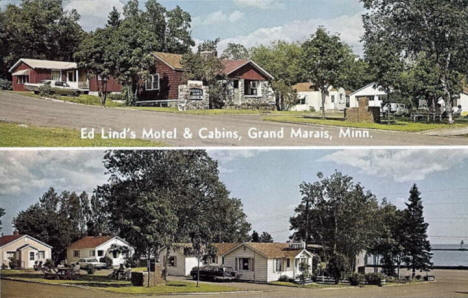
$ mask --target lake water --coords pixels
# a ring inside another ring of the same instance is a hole
[[[432,260],[435,266],[468,266],[468,251],[443,251],[435,250],[431,252],[433,253]],[[434,249],[456,249],[461,248],[459,244],[452,245],[450,244],[433,244],[432,247]],[[468,244],[464,244],[464,248],[468,248]]]

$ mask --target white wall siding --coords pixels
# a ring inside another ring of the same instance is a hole
[[[242,246],[225,256],[225,266],[231,267],[236,270],[236,258],[250,258],[254,259],[254,271],[243,271],[238,268],[238,272],[241,280],[255,281],[258,282],[268,282],[267,269],[267,259],[250,249],[244,246]]]

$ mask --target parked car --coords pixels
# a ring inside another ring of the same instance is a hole
[[[200,276],[200,280],[223,281],[232,281],[238,279],[238,274],[232,267],[212,265],[208,265],[206,266],[201,266],[199,272]],[[197,280],[198,272],[198,267],[193,267],[190,274],[194,280]]]
[[[72,88],[68,83],[61,81],[48,80],[44,80],[39,83],[25,83],[25,89],[31,91],[32,91],[36,94],[40,93],[40,88],[45,85],[49,85],[51,89],[51,93],[61,95],[68,95],[77,96],[81,94],[85,94],[89,92],[82,89]]]
[[[98,261],[96,258],[82,258],[84,259],[80,259],[78,263],[81,269],[86,269],[92,266],[96,269],[105,269],[107,266],[107,264],[103,262]]]

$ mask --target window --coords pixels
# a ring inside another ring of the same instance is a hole
[[[80,251],[78,250],[74,250],[73,252],[73,256],[76,257],[80,257]]]
[[[335,95],[332,95],[331,98],[331,102],[334,103],[335,101]]]
[[[21,76],[17,76],[17,84],[24,84],[29,82],[29,76],[25,76],[23,75]]]
[[[118,257],[118,251],[114,251],[116,250],[112,251],[112,254],[114,259]]]
[[[60,71],[53,71],[52,70],[51,75],[52,80],[57,81],[61,81],[61,75]]]
[[[177,261],[176,256],[170,256],[168,260],[168,265],[171,267],[175,267],[177,266],[177,262],[175,261]]]
[[[76,82],[76,72],[74,71],[68,71],[67,74],[67,80],[71,82]]]
[[[90,250],[89,253],[90,258],[91,257],[95,257],[96,253],[95,250]]]
[[[38,259],[45,259],[45,251],[39,251],[38,254]]]
[[[150,91],[155,90],[159,90],[160,88],[160,81],[159,74],[153,74],[155,75],[150,75],[148,79],[146,80],[145,85],[145,90]]]
[[[35,258],[35,253],[34,252],[30,252],[29,255],[29,257],[30,255],[29,260],[33,261]]]
[[[225,260],[223,255],[222,260],[222,265],[224,265],[225,264]]]
[[[290,260],[288,257],[286,260],[286,267],[289,268],[290,268]]]
[[[102,250],[98,250],[98,256],[101,257],[104,255],[104,251]]]
[[[254,271],[254,265],[253,258],[237,258],[236,265],[236,270],[245,271]]]
[[[273,272],[279,272],[283,271],[282,268],[282,259],[274,259],[273,262]]]
[[[234,80],[233,83],[233,87],[234,89],[238,89],[239,87],[239,80]]]
[[[306,97],[305,96],[299,99],[300,102],[298,103],[302,105],[306,104]]]
[[[259,94],[259,81],[255,81],[245,80],[245,95],[255,96]]]

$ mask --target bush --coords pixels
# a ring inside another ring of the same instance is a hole
[[[365,279],[364,275],[359,273],[352,273],[348,278],[349,281],[351,285],[356,286],[358,286],[364,283]]]
[[[0,77],[0,90],[12,90],[12,85],[11,81],[5,80],[7,79],[1,79]]]
[[[278,281],[287,282],[289,281],[289,277],[286,275],[282,275],[280,276]]]
[[[9,258],[9,265],[10,269],[19,269],[21,267],[21,263],[20,260],[18,260],[13,256]]]
[[[335,254],[337,255],[332,256],[328,264],[326,269],[328,274],[335,279],[335,283],[338,284],[341,279],[346,272],[348,267],[348,261],[346,257],[340,254]]]
[[[125,101],[125,99],[123,95],[119,93],[112,93],[108,95],[108,98],[113,101]]]
[[[312,112],[316,112],[315,106],[314,108],[313,106],[309,108],[309,111]]]
[[[91,275],[92,274],[94,274],[96,270],[94,266],[93,265],[89,265],[86,269],[87,273]]]
[[[100,262],[105,263],[106,263],[106,268],[111,268],[113,265],[112,259],[108,256],[104,256],[106,257],[100,258]]]
[[[55,267],[53,261],[51,259],[47,259],[44,263],[43,266],[49,268],[53,268]]]
[[[8,264],[7,266],[4,262],[1,267],[2,270],[4,270],[8,269]]]
[[[365,278],[368,284],[382,286],[386,276],[380,273],[369,273],[365,275]]]
[[[39,95],[42,96],[49,96],[53,94],[53,92],[51,86],[48,84],[44,84],[39,87]]]
[[[416,280],[421,280],[422,276],[418,274],[418,275],[415,276]]]

